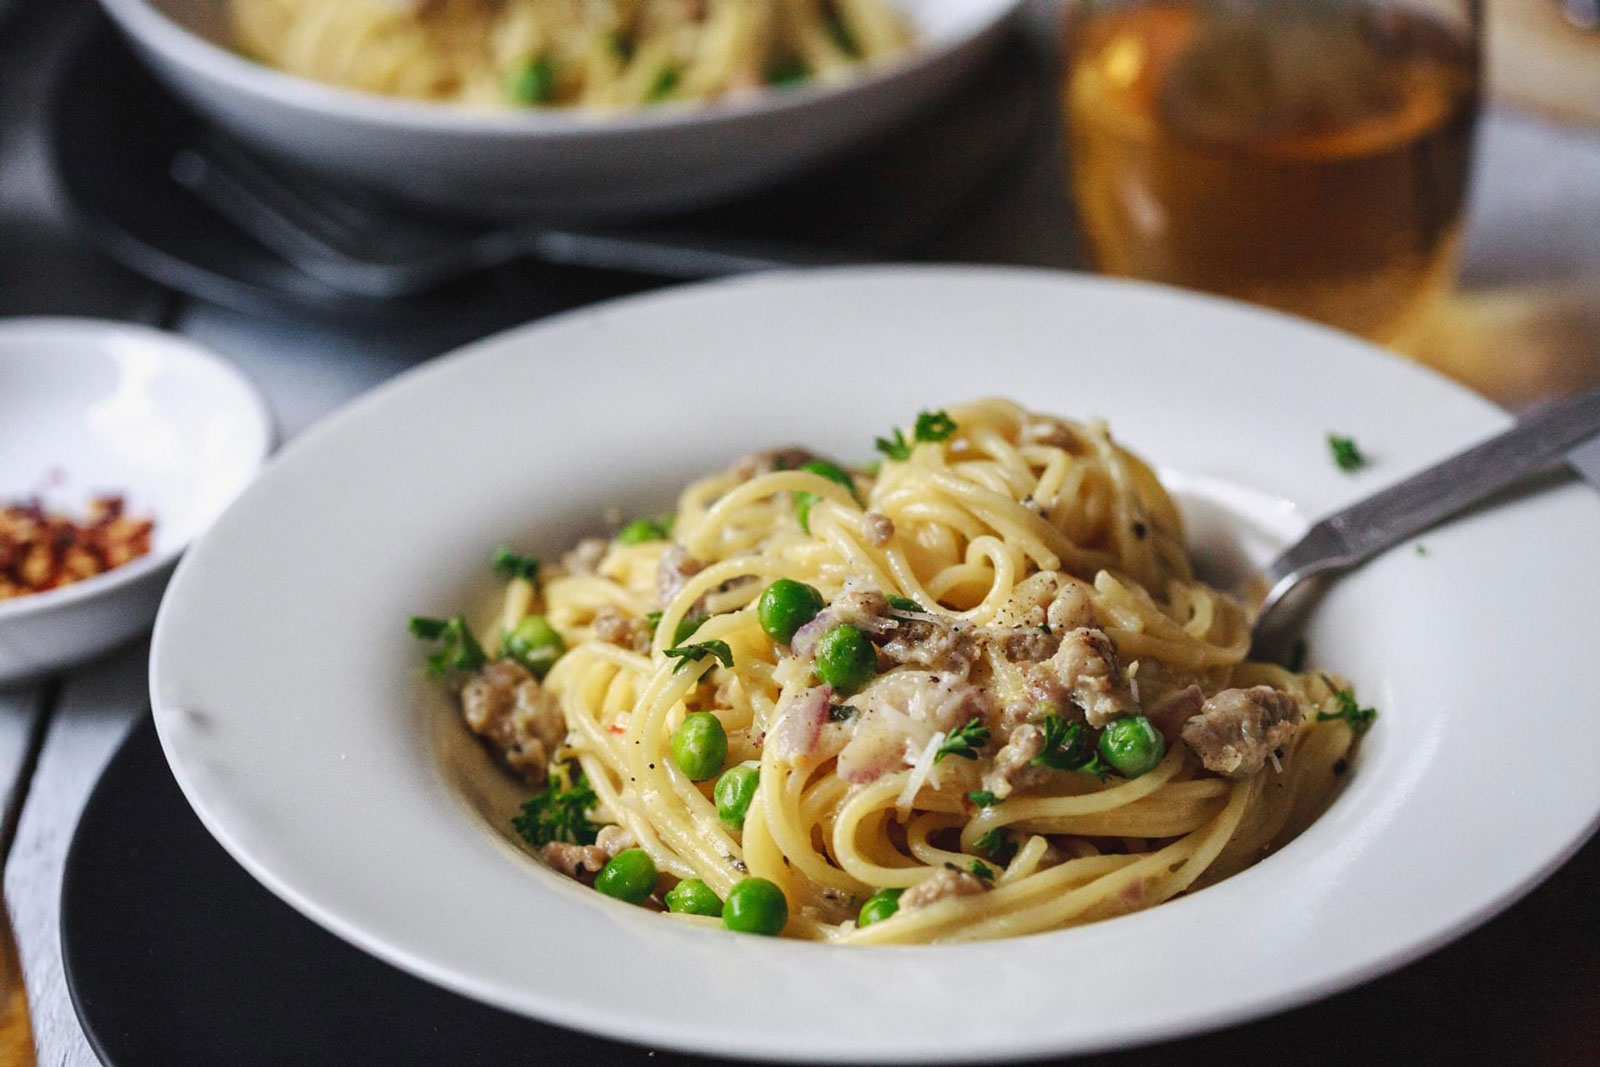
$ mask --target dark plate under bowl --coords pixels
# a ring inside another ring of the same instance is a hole
[[[108,1067],[340,1067],[379,1063],[386,1067],[538,1064],[671,1066],[717,1062],[613,1043],[505,1013],[441,990],[370,957],[307,920],[256,882],[210,837],[185,802],[162,756],[152,720],[145,718],[109,764],[82,814],[67,860],[62,898],[62,948],[69,987],[88,1038]],[[1353,991],[1270,1019],[1206,1036],[1077,1061],[1109,1067],[1166,1067],[1172,1063],[1308,1065],[1499,1063],[1567,1065],[1600,1062],[1600,1018],[1592,1009],[1600,987],[1600,844],[1598,839],[1503,916],[1424,960]],[[1184,958],[1178,945],[1171,963],[1206,981],[1206,961]],[[885,1010],[916,1011],[885,992]],[[559,967],[559,960],[529,960],[529,967]],[[960,1026],[960,1020],[929,1020],[929,1026]],[[1064,957],[1061,967],[1094,965]]]

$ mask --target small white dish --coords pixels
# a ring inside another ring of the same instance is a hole
[[[423,677],[406,616],[451,613],[493,597],[489,553],[502,541],[545,555],[601,528],[608,506],[636,515],[667,505],[686,479],[756,448],[799,441],[847,460],[868,456],[873,438],[928,406],[1001,393],[1048,412],[1110,419],[1118,438],[1170,473],[1206,556],[1226,547],[1259,558],[1323,515],[1507,426],[1509,417],[1461,387],[1347,336],[1273,313],[1150,286],[1040,272],[889,267],[748,279],[619,301],[489,339],[381,387],[291,444],[181,563],[156,625],[150,678],[156,725],[180,786],[214,836],[260,881],[317,922],[388,961],[446,987],[504,1008],[626,1040],[743,1058],[928,1063],[1058,1055],[1158,1040],[1286,1008],[1363,981],[1428,951],[1501,910],[1571,854],[1600,817],[1600,720],[1583,706],[1600,685],[1599,499],[1574,483],[1475,513],[1376,560],[1331,588],[1308,630],[1312,661],[1340,671],[1381,714],[1331,810],[1282,851],[1224,883],[1150,910],[1072,930],[990,943],[861,949],[762,939],[681,925],[563,880],[512,845],[506,816],[518,793],[469,736],[444,689]],[[1328,431],[1353,434],[1375,463],[1356,477],[1337,470],[1325,444]]]
[[[21,318],[0,322],[0,503],[39,497],[48,509],[80,518],[93,495],[114,494],[124,498],[130,515],[154,518],[151,552],[121,567],[57,589],[0,600],[0,684],[14,682],[79,662],[124,642],[149,626],[178,555],[244,488],[270,450],[273,428],[263,399],[237,370],[200,347],[176,336],[140,326],[90,320]]]
[[[579,110],[499,111],[385,97],[317,83],[254,62],[229,49],[230,23],[224,0],[100,0],[160,78],[199,111],[257,147],[315,169],[349,178],[421,204],[484,218],[536,213],[549,217],[611,219],[701,207],[794,173],[874,137],[952,88],[986,56],[1022,0],[903,0],[921,42],[906,58],[867,67],[849,81],[758,93],[705,106],[664,106],[597,118]]]

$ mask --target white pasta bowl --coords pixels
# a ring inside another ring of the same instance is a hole
[[[1574,706],[1574,695],[1598,692],[1600,500],[1578,483],[1543,490],[1429,533],[1426,556],[1403,546],[1332,587],[1307,632],[1314,662],[1340,670],[1381,713],[1330,811],[1278,854],[1215,886],[1131,916],[1060,932],[957,946],[855,948],[765,939],[688,926],[602,896],[543,868],[512,844],[505,818],[516,793],[467,735],[443,689],[424,678],[406,617],[448,613],[493,597],[488,554],[504,540],[547,555],[602,526],[606,510],[659,511],[687,479],[754,448],[798,441],[845,459],[867,456],[874,437],[929,406],[1006,393],[1038,410],[1110,419],[1119,439],[1169,472],[1201,555],[1261,554],[1324,514],[1506,426],[1507,416],[1458,386],[1346,336],[1268,312],[1149,286],[1017,270],[887,268],[771,277],[682,289],[597,307],[483,341],[386,384],[289,446],[179,566],[156,626],[150,675],[156,724],[181,788],[212,833],[257,879],[314,920],[396,966],[502,1008],[628,1040],[741,1057],[914,1063],[1064,1054],[1155,1040],[1248,1018],[1324,995],[1400,965],[1487,919],[1560,864],[1590,833],[1600,812],[1600,720]],[[1374,463],[1357,477],[1338,471],[1326,451],[1329,430],[1355,435]],[[1520,736],[1562,737],[1562,744],[1508,744],[1508,714]]]
[[[37,497],[48,509],[80,517],[91,496],[109,493],[123,496],[131,515],[154,518],[151,552],[118,568],[56,589],[0,601],[0,685],[57,669],[121,644],[149,626],[178,555],[245,486],[269,451],[272,434],[268,410],[254,388],[225,362],[183,338],[133,325],[70,319],[13,319],[0,325],[0,504]]]
[[[950,89],[978,65],[1021,0],[904,0],[921,43],[903,60],[871,66],[851,81],[768,92],[706,106],[665,106],[609,118],[573,111],[521,112],[473,110],[454,105],[404,101],[328,86],[271,69],[230,51],[226,0],[102,0],[102,4],[160,77],[197,110],[260,149],[318,170],[350,178],[417,203],[478,216],[540,215],[586,219],[634,216],[702,206],[794,173],[871,138]]]

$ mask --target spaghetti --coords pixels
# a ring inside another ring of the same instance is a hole
[[[338,0],[229,0],[235,41],[241,50],[264,63],[313,80],[379,94],[487,106],[581,107],[602,110],[628,109],[670,100],[704,101],[765,86],[848,78],[863,65],[904,53],[913,40],[906,21],[883,0]]]
[[[1147,465],[1114,442],[1105,427],[1032,414],[1007,401],[988,400],[922,416],[914,429],[877,442],[887,457],[875,471],[846,472],[797,449],[761,454],[685,488],[673,517],[636,522],[609,542],[585,542],[539,578],[531,561],[514,556],[492,661],[465,630],[456,660],[434,664],[471,674],[461,694],[466,720],[512,767],[543,786],[518,825],[548,863],[605,890],[621,855],[650,875],[634,898],[658,908],[678,897],[731,903],[743,884],[763,880],[782,892],[784,934],[854,944],[960,941],[1057,929],[1149,907],[1242,870],[1300,831],[1325,808],[1369,717],[1334,678],[1249,660],[1247,610],[1192,577],[1179,511]],[[707,924],[717,909],[684,907],[671,912]]]

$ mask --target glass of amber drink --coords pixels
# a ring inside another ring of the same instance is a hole
[[[1093,266],[1107,273],[1155,280],[1248,300],[1316,319],[1384,343],[1401,342],[1453,281],[1478,103],[1482,15],[1480,0],[1076,0],[1064,18],[1065,57],[1062,95],[1072,189]]]
[[[0,897],[0,1063],[12,1067],[32,1067],[36,1062],[20,959],[3,899]]]

